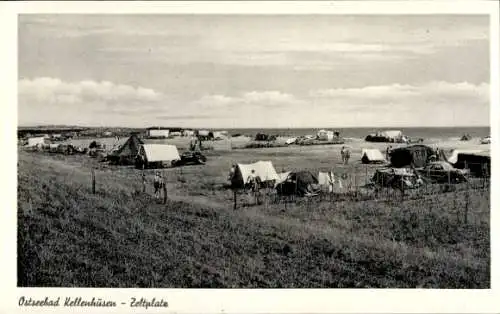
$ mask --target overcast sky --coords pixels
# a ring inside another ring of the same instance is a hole
[[[66,124],[146,127],[152,125],[204,127],[336,127],[362,126],[489,126],[489,22],[487,16],[348,16],[321,15],[298,16],[136,15],[20,15],[19,20],[19,125]]]

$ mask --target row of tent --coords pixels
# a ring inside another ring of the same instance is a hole
[[[265,185],[269,186],[269,182],[277,190],[279,194],[288,195],[296,194],[302,196],[316,193],[320,187],[328,187],[330,190],[335,180],[333,172],[320,172],[316,175],[309,171],[293,171],[277,173],[271,161],[259,161],[251,164],[237,164],[234,172],[231,178],[231,186],[234,188],[244,188],[249,182],[249,178],[253,171],[254,176],[259,177],[261,182]]]
[[[336,179],[333,172],[318,172],[316,175],[309,171],[293,171],[277,173],[271,161],[260,161],[250,164],[237,164],[230,180],[232,188],[242,188],[246,187],[253,171],[253,176],[258,176],[261,182],[266,186],[273,186],[279,195],[313,195],[326,188],[332,193],[334,183],[337,183],[342,189],[342,180]],[[448,170],[455,168],[458,169],[469,169],[471,174],[484,175],[484,166],[487,165],[489,173],[491,167],[489,155],[482,152],[460,151],[455,151],[452,155],[439,163],[449,165]],[[417,167],[413,164],[409,167],[385,167],[377,169],[371,181],[377,183],[382,182],[382,185],[392,184],[390,182],[402,182],[407,187],[415,187],[425,182],[415,173]],[[398,151],[394,158],[408,158],[408,156]],[[415,158],[417,163],[422,161],[421,155],[415,154],[420,158]],[[377,154],[376,157],[380,158],[382,154]],[[401,153],[405,157],[399,157]],[[442,158],[447,158],[443,154]]]
[[[365,141],[370,142],[386,142],[399,143],[403,143],[408,141],[407,137],[403,135],[402,131],[398,130],[386,130],[388,131],[377,132],[366,136]]]
[[[92,157],[96,157],[100,154],[113,164],[128,165],[133,165],[137,163],[138,155],[145,167],[156,166],[160,163],[162,164],[175,162],[181,160],[179,153],[175,145],[145,143],[135,135],[131,135],[127,141],[116,150],[112,151],[110,154],[106,154],[104,150],[105,146],[101,145],[94,141],[90,143],[89,147],[83,150],[70,144],[64,144],[48,143],[44,137],[29,138],[26,147],[31,148],[39,148],[50,152],[70,154],[77,153],[88,153]]]
[[[200,137],[204,139],[223,139],[229,137],[228,131],[220,131],[198,130],[179,130],[177,131],[168,129],[160,128],[149,128],[146,133],[146,137],[151,138],[164,138],[180,136],[189,137]]]
[[[132,165],[137,163],[139,157],[146,168],[161,163],[175,162],[181,159],[177,147],[174,145],[146,143],[135,135],[132,135],[122,146],[107,156],[107,159],[113,164],[128,165]]]
[[[393,149],[389,153],[389,157],[390,167],[397,168],[413,167],[418,168],[425,167],[431,159],[438,161],[444,161],[450,164],[457,169],[469,169],[472,174],[480,175],[484,170],[485,165],[489,173],[491,166],[491,159],[489,151],[479,150],[453,150],[448,157],[443,150],[437,150],[425,145],[414,145]],[[387,162],[386,157],[377,149],[362,149],[362,163],[383,163]]]

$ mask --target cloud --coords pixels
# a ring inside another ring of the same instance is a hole
[[[405,85],[397,84],[377,86],[368,86],[359,88],[327,89],[317,90],[310,92],[310,96],[314,98],[323,98],[344,100],[359,101],[382,102],[395,101],[402,104],[425,100],[434,102],[447,100],[474,101],[480,104],[487,104],[489,101],[489,84],[483,83],[477,85],[466,82],[457,83],[443,82],[431,82],[421,85]]]
[[[200,114],[198,115],[195,114],[191,115],[167,115],[157,116],[158,119],[163,120],[196,120],[201,119],[208,120],[217,119],[217,117],[211,115],[205,114]]]
[[[421,85],[396,84],[376,86],[368,86],[356,88],[344,88],[324,89],[311,91],[308,96],[314,109],[325,118],[330,117],[331,121],[357,121],[360,125],[371,126],[379,125],[404,126],[436,126],[489,125],[489,93],[490,87],[488,83],[474,84],[466,82],[457,83],[447,82],[429,82]]]
[[[243,92],[235,95],[217,94],[208,94],[191,101],[175,102],[164,94],[149,88],[119,84],[106,81],[90,81],[66,82],[56,78],[41,78],[19,80],[19,123],[24,124],[39,124],[44,123],[67,124],[144,126],[167,121],[180,126],[201,127],[304,127],[319,126],[323,127],[362,126],[424,126],[489,125],[489,93],[490,87],[488,83],[474,84],[467,82],[448,82],[436,81],[418,85],[404,84],[395,84],[342,88],[317,89],[301,95],[288,93],[278,90],[258,90]]]
[[[214,108],[223,108],[237,106],[247,106],[249,105],[263,107],[273,107],[287,105],[293,105],[302,102],[293,95],[277,91],[252,91],[250,92],[246,92],[237,97],[233,97],[222,95],[206,95],[194,102],[195,105],[199,105],[203,107]]]
[[[32,79],[23,79],[18,82],[19,94],[21,98],[27,97],[31,100],[38,100],[34,105],[45,105],[49,104],[66,105],[80,104],[97,101],[109,104],[119,104],[123,102],[137,102],[141,101],[148,102],[154,102],[158,101],[162,98],[162,94],[150,89],[142,87],[135,87],[128,85],[117,84],[107,81],[95,82],[97,81],[88,80],[77,82],[64,82],[56,78],[43,77]]]
[[[100,115],[110,116],[112,114],[124,115],[133,114],[154,110],[161,110],[166,98],[163,94],[148,88],[119,84],[107,81],[100,82],[89,80],[74,82],[66,82],[56,78],[40,77],[32,79],[22,79],[18,81],[18,92],[20,119],[28,120],[49,118],[58,119],[68,118],[77,123],[79,118],[90,120]]]

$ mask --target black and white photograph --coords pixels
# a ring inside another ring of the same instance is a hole
[[[492,130],[492,83],[491,16],[487,14],[383,14],[304,14],[212,13],[208,14],[122,13],[18,13],[17,18],[17,168],[17,216],[15,270],[18,288],[277,289],[492,289],[491,156],[496,135]],[[91,300],[103,307],[105,298]]]
[[[489,288],[490,143],[489,110],[489,21],[487,16],[306,16],[32,15],[20,15],[19,22],[18,286],[50,287],[331,288]]]

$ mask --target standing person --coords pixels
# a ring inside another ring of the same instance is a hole
[[[350,150],[347,148],[344,153],[345,157],[345,164],[347,165],[350,158]]]
[[[231,184],[234,177],[236,169],[236,164],[233,164],[231,167],[228,177],[228,180]]]
[[[386,149],[386,160],[389,160],[390,150],[391,152],[391,147],[389,144]]]
[[[343,146],[341,150],[341,153],[342,163],[345,164],[345,147]]]
[[[252,191],[256,191],[257,189],[257,179],[255,174],[255,170],[253,169],[252,169],[250,174],[247,179],[247,184],[251,187]]]
[[[153,183],[155,198],[155,199],[159,199],[160,197],[160,189],[162,186],[162,179],[161,175],[159,171],[157,171],[154,178]]]

